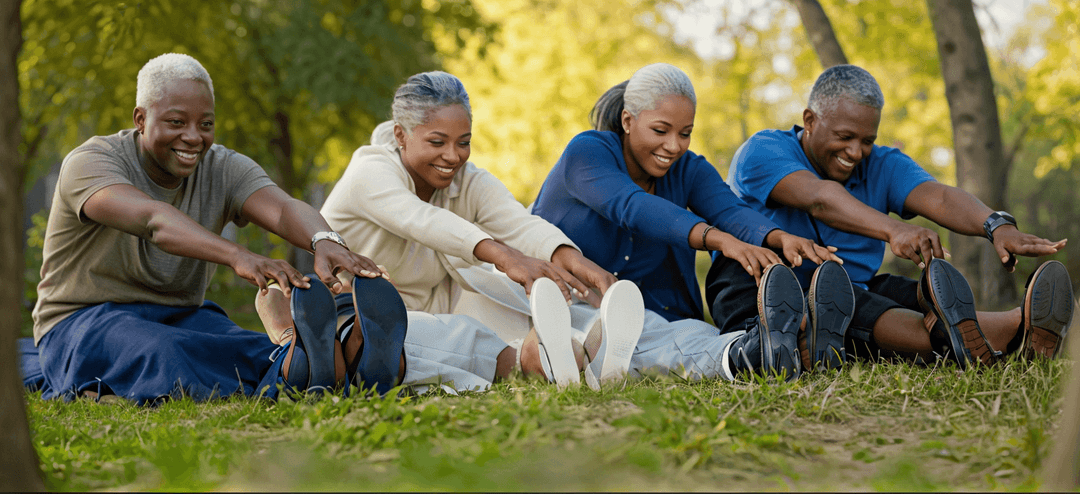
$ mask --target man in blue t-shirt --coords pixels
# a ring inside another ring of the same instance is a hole
[[[827,68],[814,84],[801,127],[757,132],[736,152],[727,181],[738,196],[790,233],[816,240],[820,245],[836,247],[852,282],[855,294],[855,309],[847,333],[846,349],[875,354],[901,354],[927,361],[935,354],[953,356],[963,367],[976,360],[988,363],[994,358],[1023,348],[1025,355],[1056,356],[1070,321],[1073,307],[1071,281],[1063,265],[1055,260],[1042,264],[1028,282],[1023,306],[1007,312],[975,312],[971,289],[960,273],[945,260],[946,254],[935,231],[889,217],[892,212],[907,220],[919,215],[960,234],[989,238],[1006,268],[1013,270],[1014,255],[1041,256],[1056,253],[1066,245],[1065,240],[1055,242],[1018,231],[1014,217],[1003,211],[995,212],[965,190],[941,184],[898,149],[875,145],[884,99],[877,82],[867,71],[849,64]],[[707,299],[715,320],[735,301],[756,288],[723,256],[717,257],[706,280]],[[886,242],[896,256],[911,260],[924,270],[919,280],[879,273]],[[795,269],[805,290],[815,264],[807,262]]]

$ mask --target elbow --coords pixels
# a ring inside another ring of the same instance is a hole
[[[814,193],[806,207],[804,208],[815,220],[826,221],[834,215],[836,207],[834,199],[842,194],[847,194],[846,189],[840,183],[829,181],[822,181],[821,185]]]

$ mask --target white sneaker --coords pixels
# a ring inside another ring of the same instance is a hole
[[[624,378],[628,370],[630,361],[642,332],[644,320],[643,298],[637,286],[628,280],[621,280],[610,286],[604,295],[600,309],[602,340],[595,357],[585,369],[586,382],[593,390],[600,390],[601,384]]]
[[[572,384],[580,384],[580,375],[571,344],[571,314],[562,293],[554,281],[547,278],[539,278],[533,282],[530,297],[530,301],[533,323],[546,354],[550,369],[548,379],[555,382],[560,389]]]

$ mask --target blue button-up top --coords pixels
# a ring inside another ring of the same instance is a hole
[[[688,151],[676,161],[665,175],[656,181],[655,195],[647,193],[630,179],[624,159],[620,137],[614,132],[586,131],[573,138],[546,179],[533,206],[533,212],[559,227],[581,250],[584,255],[619,278],[634,281],[640,288],[647,308],[672,321],[689,318],[703,319],[702,300],[695,269],[695,250],[688,245],[690,231],[698,223],[705,222],[752,245],[762,245],[767,234],[778,227],[772,221],[750,208],[732,192],[713,166],[703,157]]]

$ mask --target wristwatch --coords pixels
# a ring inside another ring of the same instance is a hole
[[[1003,211],[997,211],[988,216],[983,226],[986,237],[992,244],[994,240],[993,235],[993,231],[999,227],[1005,225],[1017,226],[1017,222],[1013,216],[1007,212]]]
[[[313,235],[311,242],[311,248],[314,253],[315,249],[315,246],[318,241],[325,240],[331,240],[348,249],[348,247],[343,238],[337,233],[333,231],[322,231]]]

